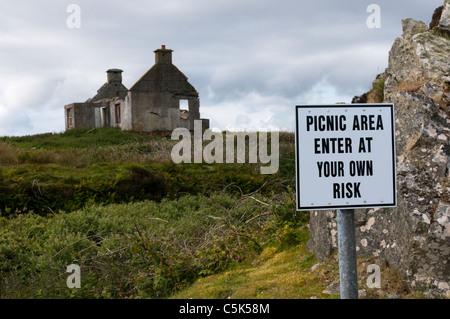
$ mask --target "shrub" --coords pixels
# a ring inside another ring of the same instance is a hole
[[[172,141],[166,138],[144,136],[115,129],[73,130],[62,133],[2,139],[0,146],[6,150],[3,157],[9,166],[0,166],[0,261],[0,297],[37,298],[115,298],[142,297],[159,298],[167,296],[199,277],[217,272],[262,251],[266,244],[277,240],[282,244],[296,244],[302,235],[297,232],[306,217],[295,212],[294,196],[292,190],[294,183],[294,154],[292,133],[280,133],[280,170],[278,174],[266,175],[259,174],[258,166],[251,164],[175,164],[168,160]],[[73,263],[80,264],[82,272],[82,290],[69,290],[66,286],[66,267]]]
[[[368,103],[382,103],[384,100],[385,77],[382,77],[374,81],[372,90],[369,92],[368,97]]]
[[[33,213],[8,218],[0,217],[0,271],[2,275],[2,297],[39,298],[125,298],[130,297],[161,298],[166,297],[201,276],[217,272],[254,254],[260,253],[265,234],[264,226],[273,219],[273,214],[262,203],[266,199],[257,195],[238,197],[217,193],[210,196],[183,196],[176,200],[164,199],[159,203],[149,201],[105,206],[92,205],[71,213],[58,213],[43,217]],[[67,266],[74,263],[81,267],[82,289],[71,290],[67,288],[65,281],[68,275],[65,271]]]
[[[160,173],[150,171],[145,168],[138,166],[132,166],[130,170],[131,174],[130,178],[124,179],[117,181],[115,196],[116,201],[121,201],[133,199],[133,200],[150,199],[160,200],[166,193],[167,189],[164,177],[164,175]]]

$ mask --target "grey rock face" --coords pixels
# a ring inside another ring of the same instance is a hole
[[[450,1],[448,0],[446,0],[444,4],[444,7],[439,24],[439,28],[442,30],[450,33]]]
[[[413,290],[422,290],[427,297],[450,296],[450,160],[450,121],[449,117],[450,93],[450,42],[446,37],[437,35],[431,30],[423,30],[425,24],[405,19],[403,37],[396,39],[389,54],[389,65],[385,72],[384,102],[395,104],[396,131],[398,207],[357,210],[355,214],[357,253],[363,256],[376,256],[400,272]],[[310,212],[310,240],[307,246],[321,260],[337,250],[337,234],[336,217],[333,211],[314,212]],[[445,0],[446,9],[450,6],[450,0]]]
[[[408,40],[413,36],[416,34],[421,33],[426,31],[428,27],[425,23],[409,18],[405,19],[402,19],[403,35],[404,40]]]
[[[322,291],[323,294],[338,295],[340,295],[340,284],[335,282],[326,287],[326,289]]]

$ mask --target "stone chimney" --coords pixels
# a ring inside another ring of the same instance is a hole
[[[107,83],[122,83],[122,78],[121,74],[123,71],[124,70],[116,69],[110,69],[108,70],[107,71]]]
[[[172,64],[172,54],[173,50],[167,49],[166,49],[165,45],[162,45],[161,48],[154,51],[155,53],[155,63],[161,63]]]

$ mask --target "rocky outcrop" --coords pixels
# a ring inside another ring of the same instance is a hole
[[[439,29],[444,32],[448,35],[450,35],[450,0],[445,0],[443,11],[441,15],[441,18],[439,22]]]
[[[415,20],[410,18],[408,18],[402,20],[403,35],[402,35],[404,40],[409,40],[416,34],[425,32],[428,28],[426,24],[424,22]]]
[[[419,290],[429,297],[450,296],[450,160],[450,121],[449,116],[450,94],[450,41],[445,34],[449,19],[450,0],[446,0],[441,16],[439,26],[431,30],[423,22],[406,19],[402,21],[403,37],[396,39],[389,53],[389,64],[385,72],[377,77],[377,84],[383,78],[382,101],[395,104],[397,165],[397,186],[398,206],[394,208],[379,208],[367,210],[357,210],[355,214],[357,249],[357,254],[365,256],[377,256],[380,263],[387,263],[398,270],[405,278],[412,290]],[[334,211],[312,211],[310,215],[310,240],[307,247],[321,260],[337,250],[337,234],[336,215]]]

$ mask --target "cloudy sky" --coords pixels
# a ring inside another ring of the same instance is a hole
[[[294,131],[294,106],[298,104],[350,102],[353,96],[362,94],[369,89],[376,75],[387,67],[388,52],[396,37],[401,36],[401,19],[409,17],[429,23],[434,9],[443,4],[443,0],[340,0],[159,0],[85,0],[19,0],[0,3],[0,136],[23,135],[64,131],[64,105],[74,102],[83,102],[94,95],[106,80],[106,69],[119,68],[123,70],[123,84],[129,88],[154,64],[154,50],[164,45],[173,51],[173,62],[187,77],[200,94],[200,110],[202,118],[210,118],[211,128],[248,130],[277,128]],[[372,21],[374,11],[367,12],[369,4],[377,4],[381,11],[380,28],[369,28],[366,20]],[[71,4],[76,4],[80,10],[80,19],[76,20]]]

